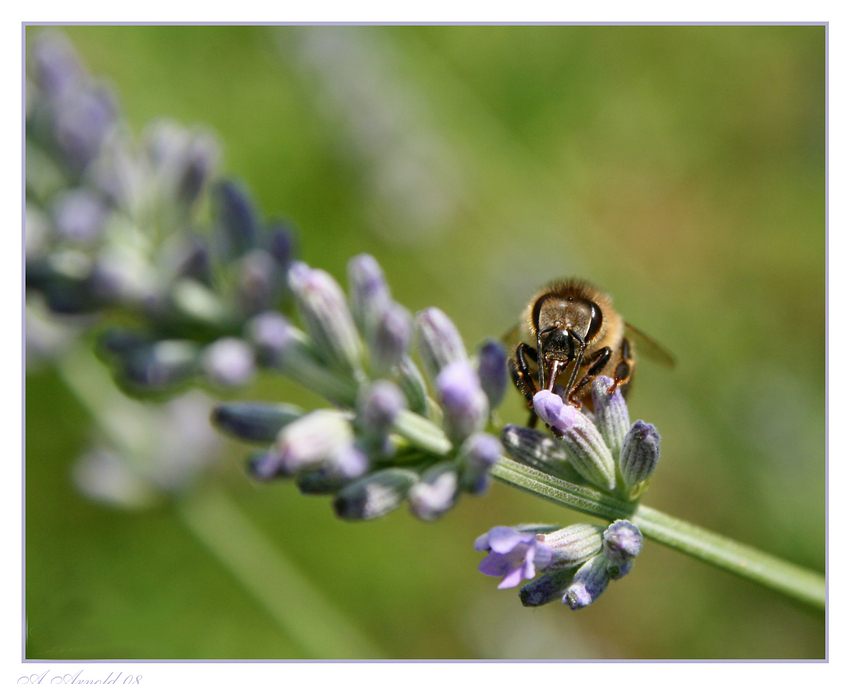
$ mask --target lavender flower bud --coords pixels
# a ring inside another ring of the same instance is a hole
[[[638,420],[632,426],[626,435],[620,456],[619,463],[624,483],[629,487],[645,482],[653,475],[660,459],[660,436],[654,425]]]
[[[32,55],[36,68],[38,84],[42,92],[49,98],[59,98],[84,76],[84,70],[73,47],[63,34],[56,32],[46,32],[39,35],[34,43]]]
[[[296,478],[296,484],[300,493],[306,495],[315,495],[322,496],[334,494],[347,484],[347,481],[343,479],[337,474],[330,472],[329,468],[325,467],[320,469],[308,471],[299,474]]]
[[[100,333],[97,343],[97,354],[108,356],[113,355],[124,356],[150,345],[153,341],[150,335],[145,331],[127,328],[107,328]]]
[[[292,474],[321,466],[333,461],[338,453],[352,444],[354,435],[350,423],[343,414],[338,411],[325,409],[311,412],[286,426],[277,436],[276,449],[281,458],[281,467],[284,472]]]
[[[572,568],[558,571],[547,572],[520,588],[519,596],[523,606],[528,607],[537,607],[553,601],[562,599],[568,586],[576,573]]]
[[[413,324],[412,317],[406,308],[394,302],[389,302],[384,310],[377,316],[371,338],[370,351],[373,372],[377,375],[387,375],[399,366],[406,354],[409,347]]]
[[[212,382],[226,388],[240,387],[248,383],[252,380],[255,368],[254,355],[250,345],[238,338],[222,338],[205,347],[202,357],[202,366],[205,374]]]
[[[434,521],[449,511],[454,505],[459,495],[458,482],[458,473],[451,464],[444,463],[433,466],[424,472],[421,479],[410,488],[408,495],[411,511],[420,519],[424,521]]]
[[[196,200],[212,175],[217,165],[220,154],[219,146],[215,139],[209,134],[199,134],[192,137],[188,143],[185,151],[182,168],[176,184],[177,198],[187,205],[192,205]]]
[[[564,403],[563,399],[558,395],[548,390],[541,390],[534,395],[533,400],[533,409],[540,419],[555,431],[562,433],[571,427],[574,421],[570,409],[576,410],[569,405]]]
[[[580,567],[565,593],[563,603],[574,611],[589,605],[601,596],[609,583],[608,566],[605,556],[599,554]]]
[[[267,481],[289,475],[281,468],[281,459],[280,454],[274,451],[254,453],[247,462],[247,470],[249,475],[256,480]]]
[[[281,267],[286,268],[290,265],[295,249],[295,236],[292,227],[288,224],[281,221],[276,221],[271,224],[269,234],[268,244],[267,248],[269,252]]]
[[[77,242],[91,242],[100,236],[107,217],[107,207],[101,198],[92,191],[85,189],[76,189],[63,194],[53,207],[53,218],[55,227],[58,233],[67,239]]]
[[[550,437],[536,430],[514,425],[508,425],[503,429],[501,440],[507,452],[514,460],[563,480],[575,482],[581,477],[569,462],[563,449]]]
[[[184,277],[175,282],[171,289],[171,298],[173,306],[187,317],[209,324],[218,325],[227,320],[228,314],[218,294],[202,283],[191,278]]]
[[[186,277],[194,279],[207,285],[211,283],[211,269],[209,248],[204,240],[196,236],[190,236],[185,243],[177,247],[177,257],[174,271],[178,278]]]
[[[440,372],[436,379],[437,392],[444,410],[444,428],[448,437],[455,443],[459,443],[485,426],[487,420],[488,408],[487,398],[480,386],[477,376],[466,360],[459,360],[446,365]]]
[[[226,433],[237,438],[248,441],[262,443],[270,443],[274,441],[281,429],[303,415],[303,410],[299,407],[287,404],[275,404],[260,402],[235,402],[219,405],[214,409],[211,419],[214,425]]]
[[[548,568],[552,558],[553,552],[548,546],[540,542],[535,532],[523,529],[498,526],[477,538],[474,544],[475,550],[490,552],[479,564],[479,571],[485,575],[504,578],[497,588],[502,589],[516,586],[524,579],[532,579],[537,571],[542,571]]]
[[[310,495],[321,495],[334,494],[351,481],[360,477],[368,471],[370,464],[368,457],[356,444],[352,443],[336,452],[332,460],[318,469],[299,473],[296,482],[300,493]]]
[[[603,376],[595,379],[592,384],[592,389],[595,423],[605,443],[613,454],[619,454],[630,423],[628,409],[619,387],[613,393],[609,393],[609,389],[614,383],[614,379]]]
[[[306,270],[294,263],[289,272],[289,284],[295,298],[301,318],[311,338],[319,352],[333,365],[349,371],[361,369],[361,343],[353,320],[340,287],[330,275],[319,269]]]
[[[352,258],[348,263],[348,270],[352,313],[358,328],[367,340],[371,338],[377,322],[391,302],[390,293],[382,271],[377,261],[370,254],[361,254]]]
[[[500,441],[492,435],[485,433],[475,433],[464,442],[460,450],[460,461],[463,465],[462,476],[462,487],[475,494],[481,494],[485,492],[489,484],[487,474],[492,467],[497,463],[503,452]]]
[[[488,340],[480,347],[478,355],[478,374],[482,388],[487,396],[490,409],[494,410],[501,402],[504,396],[507,385],[507,359],[503,345],[494,340]]]
[[[594,524],[580,523],[550,533],[538,534],[537,539],[553,550],[553,555],[550,568],[575,568],[602,552],[603,542],[603,528]]]
[[[362,476],[369,470],[370,465],[369,458],[359,446],[354,443],[350,443],[340,450],[335,453],[330,465],[330,471],[338,476],[343,481],[353,480]]]
[[[431,379],[435,379],[444,368],[454,361],[467,360],[467,356],[461,336],[452,322],[441,310],[432,307],[418,313],[416,317],[419,351],[426,371]]]
[[[285,349],[290,342],[292,325],[284,316],[274,311],[266,311],[252,318],[246,325],[246,335],[255,346],[263,363],[272,364]]]
[[[424,379],[419,369],[406,354],[402,359],[398,367],[398,383],[407,400],[408,405],[411,411],[423,416],[427,416],[429,411],[427,390]]]
[[[355,383],[349,378],[344,378],[330,371],[318,357],[317,353],[304,333],[293,325],[283,316],[274,312],[265,312],[251,319],[247,326],[247,335],[255,345],[262,363],[276,367],[296,382],[324,396],[334,402],[346,405],[353,405],[357,389]]]
[[[185,380],[195,372],[198,359],[198,352],[195,344],[178,340],[164,340],[147,347],[138,349],[128,355],[122,368],[124,377],[139,388],[151,390],[161,390]]]
[[[349,520],[370,520],[386,515],[401,505],[410,489],[417,480],[417,476],[410,471],[398,468],[390,468],[376,472],[350,483],[338,492],[333,504],[337,515],[341,518]]]
[[[252,202],[245,191],[236,184],[229,181],[222,181],[214,188],[214,195],[219,221],[219,238],[222,244],[222,252],[225,260],[242,255],[257,245],[258,222]]]
[[[570,463],[582,477],[604,490],[612,490],[616,484],[615,465],[613,458],[596,427],[588,417],[570,405],[564,404],[560,397],[546,390],[542,390],[535,395],[533,400],[535,412],[552,428],[553,434],[566,453]]]
[[[68,92],[63,99],[62,106],[57,108],[55,115],[55,139],[65,158],[66,162],[73,172],[81,174],[92,161],[98,156],[105,141],[114,128],[117,120],[117,109],[111,92],[103,86],[99,86]]]
[[[260,249],[253,249],[246,253],[241,259],[238,265],[238,283],[237,288],[239,300],[243,308],[249,313],[257,312],[271,305],[274,299],[277,284],[277,263],[269,253]]]
[[[608,574],[613,579],[617,579],[626,575],[630,570],[634,560],[642,550],[643,537],[638,527],[627,520],[616,520],[604,531],[603,540],[604,555],[608,562]]]
[[[382,439],[389,431],[398,414],[406,407],[405,397],[400,389],[392,381],[378,380],[367,386],[360,392],[357,403],[359,424],[366,435],[374,439]]]

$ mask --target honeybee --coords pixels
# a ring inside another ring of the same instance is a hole
[[[631,326],[616,312],[608,295],[585,281],[571,279],[554,281],[535,294],[526,308],[521,323],[505,337],[520,338],[509,364],[514,382],[531,407],[534,394],[541,389],[562,392],[566,401],[580,409],[583,403],[590,406],[590,384],[595,377],[610,376],[614,381],[611,391],[620,386],[625,393],[632,378],[635,361],[633,343],[637,339],[641,351],[660,363],[672,367],[674,358],[657,343]],[[532,411],[530,425],[535,422],[536,416]]]

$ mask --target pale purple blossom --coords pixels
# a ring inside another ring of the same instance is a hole
[[[202,362],[204,371],[208,378],[218,385],[229,388],[242,386],[250,382],[253,378],[255,370],[254,354],[249,344],[238,338],[222,338],[211,344],[204,350]]]
[[[411,487],[408,496],[412,512],[421,520],[432,521],[440,517],[450,510],[454,505],[459,493],[458,486],[458,473],[451,465],[441,464],[431,468],[423,474],[422,479]]]
[[[437,377],[435,382],[441,405],[444,410],[444,426],[447,434],[451,440],[457,443],[461,442],[472,434],[482,429],[487,422],[488,408],[487,398],[482,389],[477,376],[467,361],[462,359],[452,362],[444,367]]]
[[[495,340],[488,340],[481,347],[478,353],[478,374],[481,386],[487,396],[491,410],[499,406],[504,396],[507,385],[508,374],[507,369],[507,361],[504,346]]]
[[[502,526],[497,526],[475,540],[474,550],[490,552],[479,564],[479,571],[486,575],[503,578],[498,587],[499,589],[515,587],[523,580],[532,579],[537,571],[544,571],[552,561],[553,550],[539,541],[535,533]]]

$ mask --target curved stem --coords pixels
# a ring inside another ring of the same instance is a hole
[[[630,504],[581,486],[570,483],[504,458],[493,468],[492,475],[496,480],[573,510],[610,520],[621,518],[632,519],[646,537],[698,559],[774,590],[808,605],[823,610],[825,606],[825,579],[822,574],[793,564],[766,553],[645,506]]]

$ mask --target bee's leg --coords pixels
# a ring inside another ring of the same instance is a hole
[[[537,350],[525,343],[520,343],[516,348],[514,357],[509,364],[511,374],[515,384],[527,402],[527,407],[531,409],[533,402],[533,397],[537,393],[538,388],[528,363],[529,359],[536,364],[538,360]],[[528,427],[533,428],[537,423],[537,414],[531,410],[528,423]]]
[[[628,386],[633,374],[634,360],[628,339],[624,338],[620,348],[620,360],[616,367],[613,375],[614,383],[608,391],[611,395],[619,387]]]
[[[570,404],[579,409],[582,407],[581,401],[577,398],[585,386],[600,374],[611,358],[612,352],[610,347],[605,347],[592,354],[589,359],[590,365],[584,376],[571,390],[567,398]]]

